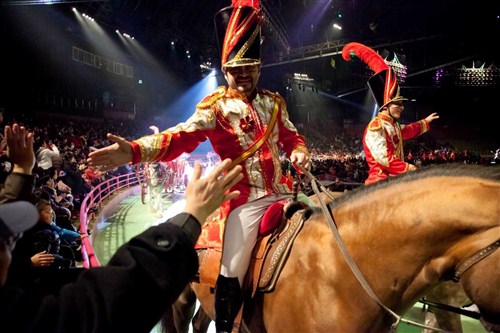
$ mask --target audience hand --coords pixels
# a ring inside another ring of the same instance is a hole
[[[31,261],[33,266],[36,267],[45,267],[49,266],[54,262],[55,258],[53,254],[48,253],[44,252],[40,252],[31,257]]]
[[[235,191],[227,192],[230,188],[243,179],[242,168],[239,164],[228,170],[232,161],[229,159],[224,159],[207,177],[201,178],[202,168],[199,163],[195,163],[192,177],[187,186],[185,193],[186,204],[184,211],[194,216],[199,222],[203,224],[210,214],[216,210],[223,202],[236,198],[240,195],[240,191]]]
[[[131,162],[133,157],[131,143],[121,137],[108,133],[107,138],[115,143],[111,145],[94,151],[89,153],[87,161],[89,165],[97,167],[102,171],[107,171],[112,169],[126,164]]]
[[[6,125],[4,131],[7,144],[8,156],[13,165],[13,172],[16,172],[30,175],[35,164],[35,155],[33,145],[34,140],[33,133],[27,131],[25,127],[14,124],[11,126]]]

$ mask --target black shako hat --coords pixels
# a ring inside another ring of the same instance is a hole
[[[253,0],[233,0],[231,5],[220,10],[215,17],[215,25],[217,33],[218,42],[221,54],[221,66],[223,70],[227,67],[231,67],[261,64],[260,55],[261,33],[261,23],[262,19],[259,1]]]

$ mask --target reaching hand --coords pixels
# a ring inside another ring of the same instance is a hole
[[[132,153],[132,147],[130,142],[121,137],[108,133],[107,138],[115,143],[111,145],[97,150],[90,153],[88,157],[87,161],[89,165],[97,167],[102,171],[107,171],[126,164],[132,161],[133,156]]]
[[[33,142],[34,140],[32,132],[28,132],[26,128],[17,124],[13,124],[12,127],[7,125],[4,130],[7,144],[7,150],[10,161],[13,163],[13,172],[17,172],[25,174],[31,174],[35,163],[35,155],[33,147]]]
[[[201,178],[202,168],[199,163],[195,163],[192,177],[187,186],[185,193],[186,205],[183,211],[193,215],[199,222],[203,224],[210,214],[216,210],[225,201],[233,199],[240,195],[239,191],[227,192],[230,188],[243,179],[242,168],[239,164],[228,170],[231,163],[231,159],[224,159],[207,177]]]

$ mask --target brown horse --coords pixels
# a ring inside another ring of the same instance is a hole
[[[401,321],[399,315],[403,314],[436,285],[454,279],[460,283],[468,298],[478,306],[482,316],[481,321],[488,331],[500,332],[500,251],[495,251],[500,245],[500,168],[449,164],[424,168],[353,190],[332,201],[326,202],[326,209],[312,208],[296,212],[308,217],[303,228],[296,238],[288,259],[272,292],[265,293],[259,292],[245,303],[241,331],[259,332],[388,332]],[[213,319],[213,297],[208,286],[192,283],[186,294],[195,292],[205,312]],[[176,322],[177,330],[184,331],[186,322]],[[340,235],[340,240],[334,237],[332,230]],[[329,223],[329,215],[333,218],[334,224]],[[186,302],[186,309],[193,309]],[[353,262],[355,267],[351,268],[349,261]]]
[[[425,311],[425,324],[427,328],[423,329],[422,333],[431,333],[436,332],[436,328],[448,332],[460,333],[463,332],[461,314],[456,311],[471,303],[460,284],[450,281],[446,281],[436,286],[425,295],[425,301],[440,306],[435,306],[426,304]],[[193,327],[193,333],[206,333],[212,320],[202,307],[199,307],[193,317],[193,315],[196,305],[196,296],[190,284],[174,306],[176,322],[180,329],[176,329],[173,317],[174,312],[169,312],[163,319],[163,332],[168,333],[188,333],[188,326],[190,322]]]

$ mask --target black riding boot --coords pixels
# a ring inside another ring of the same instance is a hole
[[[242,301],[242,291],[237,277],[230,278],[219,275],[216,283],[215,290],[215,324],[217,333],[230,333],[232,330],[234,321],[240,309]]]

